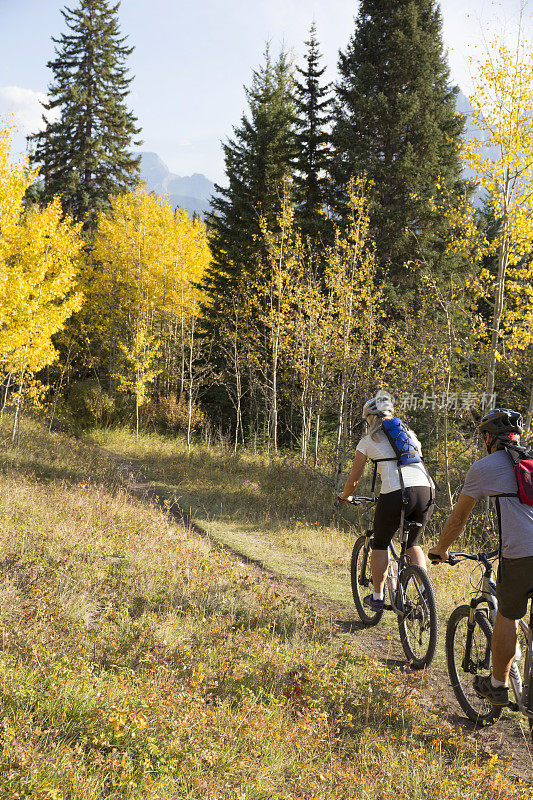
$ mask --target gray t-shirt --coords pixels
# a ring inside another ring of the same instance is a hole
[[[466,495],[478,500],[484,497],[508,493],[517,493],[517,484],[513,466],[509,457],[505,451],[497,451],[477,461],[468,470],[462,491]],[[501,510],[502,556],[511,559],[533,556],[533,507],[521,503],[518,497],[501,497],[499,501]]]

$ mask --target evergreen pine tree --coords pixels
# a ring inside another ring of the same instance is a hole
[[[450,86],[448,64],[443,50],[441,12],[436,0],[361,0],[354,33],[345,52],[341,52],[339,60],[340,80],[336,88],[337,93],[333,134],[334,152],[332,167],[336,207],[342,218],[346,183],[351,175],[365,174],[375,183],[371,221],[379,260],[404,287],[412,282],[404,265],[410,261],[424,261],[442,270],[446,259],[440,233],[446,223],[431,211],[430,198],[435,192],[437,182],[451,194],[463,188],[460,159],[457,147],[465,120],[455,110],[456,87]]]
[[[210,298],[210,314],[226,311],[225,301],[232,295],[241,277],[252,274],[262,254],[259,220],[263,216],[271,227],[280,208],[282,182],[291,173],[294,156],[294,125],[293,76],[287,54],[282,50],[277,62],[273,62],[267,45],[264,65],[254,72],[251,87],[245,90],[249,108],[248,114],[243,115],[240,126],[234,128],[234,136],[223,145],[227,187],[216,186],[217,193],[212,202],[213,209],[208,221],[210,227],[213,261],[207,276],[205,287]]]
[[[94,223],[97,211],[108,206],[108,195],[129,190],[138,182],[140,157],[131,153],[132,140],[140,130],[136,125],[136,119],[125,104],[131,79],[124,63],[134,48],[127,47],[119,32],[118,17],[119,2],[113,5],[106,0],[80,0],[78,8],[61,10],[69,31],[56,39],[55,58],[46,65],[53,70],[53,81],[48,90],[49,102],[43,105],[47,111],[57,109],[61,114],[57,121],[47,123],[46,129],[30,138],[36,143],[31,162],[39,165],[42,182],[41,197],[48,201],[55,195],[62,195],[63,209],[90,228]]]
[[[324,213],[326,202],[329,162],[329,136],[327,129],[330,119],[329,111],[332,101],[330,94],[330,84],[322,85],[320,81],[327,67],[320,68],[321,55],[316,34],[316,27],[314,22],[310,30],[309,38],[305,43],[307,47],[305,68],[297,67],[297,71],[303,80],[295,80],[296,126],[296,153],[294,183],[297,205],[296,222],[304,234],[316,238],[327,233],[329,226]]]

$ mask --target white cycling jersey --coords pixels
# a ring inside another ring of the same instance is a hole
[[[378,439],[377,443],[370,435],[364,436],[358,444],[356,450],[363,453],[368,458],[374,460],[393,458],[393,461],[385,461],[377,464],[377,470],[381,480],[381,494],[386,494],[401,489],[396,456],[393,448],[384,432],[380,430],[375,435]],[[433,487],[422,463],[401,466],[403,482],[406,488],[416,486],[424,486]],[[421,444],[411,430],[411,435],[421,455]]]

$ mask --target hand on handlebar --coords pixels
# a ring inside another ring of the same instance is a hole
[[[430,561],[433,565],[438,565],[449,561],[449,551],[434,547],[428,553],[428,557]]]

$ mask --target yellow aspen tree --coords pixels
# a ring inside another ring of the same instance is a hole
[[[352,428],[352,414],[354,403],[358,406],[362,397],[371,388],[378,387],[385,368],[392,358],[394,338],[393,325],[384,326],[385,317],[383,296],[376,280],[376,266],[375,249],[369,233],[368,195],[370,186],[366,180],[361,177],[350,181],[348,192],[349,224],[344,232],[337,231],[334,244],[327,251],[326,260],[325,281],[334,309],[334,368],[338,376],[337,385],[337,427],[334,459],[338,477],[342,471]]]
[[[99,215],[93,254],[93,267],[87,282],[96,310],[94,319],[103,343],[102,349],[108,353],[110,378],[117,374],[115,365],[118,342],[133,342],[141,333],[156,345],[157,357],[153,367],[158,373],[154,377],[159,393],[186,392],[189,416],[188,433],[189,440],[194,399],[205,376],[199,355],[200,341],[197,334],[199,310],[203,297],[199,285],[210,258],[205,226],[201,220],[191,220],[186,212],[178,208],[175,213],[166,199],[154,195],[141,186],[132,192],[110,198],[110,209]]]
[[[13,432],[15,436],[25,385],[31,377],[55,360],[57,355],[51,339],[64,325],[70,316],[81,308],[82,298],[76,287],[83,241],[80,234],[81,225],[74,225],[69,217],[63,219],[60,201],[56,199],[43,208],[32,206],[27,211],[24,206],[24,194],[37,177],[37,171],[28,170],[25,159],[14,165],[10,160],[11,133],[7,126],[0,130],[0,368],[9,382],[14,380],[18,387],[17,403]]]
[[[139,436],[139,413],[140,409],[147,399],[147,392],[150,385],[159,373],[158,369],[153,367],[154,362],[159,354],[159,345],[155,336],[150,336],[147,332],[146,325],[141,323],[133,335],[133,339],[130,345],[119,341],[119,345],[126,367],[125,374],[120,372],[118,376],[120,388],[132,392],[135,398],[136,412],[136,441]]]
[[[531,364],[533,360],[533,262],[528,254],[516,267],[509,268],[506,290],[506,304],[502,320],[503,341],[505,349],[504,356],[511,375],[514,380],[524,383],[524,378],[530,382],[524,386],[528,397],[528,402],[524,426],[524,432],[527,437],[531,429],[533,413],[533,385]]]
[[[247,286],[241,284],[236,287],[236,293],[232,298],[226,314],[219,327],[219,340],[217,345],[226,366],[219,378],[222,382],[235,412],[234,452],[237,451],[239,440],[244,446],[245,440],[243,418],[243,403],[246,392],[245,381],[246,370],[250,352],[253,348],[253,341],[250,336],[252,329],[249,318],[250,298],[246,291]]]
[[[474,92],[470,98],[473,109],[473,120],[484,137],[464,140],[463,155],[468,165],[474,170],[480,187],[486,191],[488,202],[499,228],[493,240],[481,236],[476,244],[478,254],[497,255],[497,272],[494,276],[488,269],[482,269],[477,276],[478,291],[494,299],[490,332],[486,388],[486,395],[490,398],[494,394],[496,367],[501,357],[501,345],[502,333],[513,328],[512,316],[505,322],[509,288],[509,278],[515,275],[521,260],[530,252],[533,238],[533,49],[520,35],[516,47],[511,49],[500,40],[495,41],[486,55],[478,64]],[[531,277],[528,273],[524,282],[518,281],[513,305],[527,314],[531,298]]]
[[[300,447],[302,462],[306,462],[311,441],[313,418],[315,422],[315,441],[314,462],[316,467],[318,459],[318,441],[324,389],[326,358],[331,340],[331,306],[328,295],[324,291],[319,262],[321,251],[315,252],[316,243],[308,241],[299,264],[299,280],[296,285],[293,299],[292,330],[293,345],[290,349],[291,357],[298,382],[301,424]]]
[[[367,184],[364,179],[351,182],[349,198],[351,216],[347,231],[337,231],[334,245],[324,252],[314,253],[304,246],[299,232],[293,225],[293,211],[286,186],[276,228],[273,232],[262,222],[261,227],[266,254],[265,265],[254,284],[252,294],[255,304],[252,322],[255,327],[252,337],[258,342],[256,368],[261,377],[267,404],[267,417],[269,421],[269,444],[276,450],[279,400],[285,395],[291,409],[296,391],[299,396],[300,447],[302,460],[307,460],[313,415],[315,419],[315,466],[318,460],[319,425],[325,401],[332,403],[331,411],[337,415],[336,455],[346,448],[351,430],[351,415],[354,404],[359,405],[357,394],[378,383],[391,356],[394,334],[386,328],[382,294],[376,284],[374,247],[369,235]]]
[[[277,219],[277,230],[270,231],[265,220],[261,219],[260,223],[266,254],[265,263],[255,287],[259,299],[259,319],[264,327],[266,338],[265,354],[268,353],[265,365],[268,389],[267,393],[269,426],[268,445],[276,452],[278,448],[278,417],[280,360],[284,352],[290,345],[290,330],[292,302],[298,280],[298,268],[302,259],[302,244],[300,234],[294,227],[294,209],[290,201],[290,187],[286,181],[282,188],[282,200],[281,209]]]

